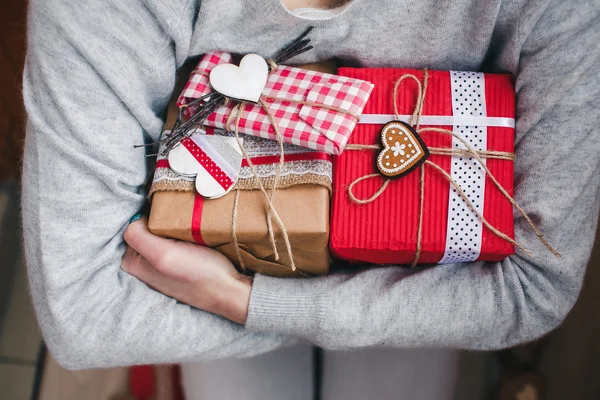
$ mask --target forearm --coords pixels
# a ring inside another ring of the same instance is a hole
[[[132,146],[157,139],[162,127],[161,115],[173,90],[176,68],[183,63],[187,54],[174,54],[186,47],[176,45],[192,35],[193,23],[179,17],[158,23],[156,13],[179,16],[187,3],[163,3],[164,10],[149,9],[144,2],[80,2],[76,5],[60,0],[52,1],[30,1],[27,63],[24,74],[24,97],[28,114],[28,122],[23,171],[23,218],[25,251],[34,304],[45,340],[56,359],[68,368],[88,368],[140,363],[168,363],[237,355],[250,355],[283,345],[287,341],[282,336],[248,332],[235,323],[180,303],[152,289],[121,270],[121,258],[125,250],[123,234],[129,220],[145,201],[144,184],[148,173],[144,152]]]
[[[528,21],[534,28],[532,32],[521,32],[524,43],[518,60],[520,67],[516,82],[518,103],[515,198],[539,226],[545,237],[563,256],[559,259],[548,252],[518,214],[515,223],[516,240],[534,252],[532,258],[520,253],[498,263],[449,264],[411,271],[403,268],[391,267],[309,280],[282,280],[260,276],[255,279],[250,303],[247,328],[301,336],[331,349],[384,345],[391,346],[446,346],[476,349],[496,349],[535,339],[557,326],[577,299],[594,238],[600,201],[600,138],[598,134],[600,99],[599,33],[597,28],[600,21],[599,10],[590,3],[583,5],[552,1],[546,10],[542,8],[534,21]]]
[[[377,346],[408,347],[451,347],[465,349],[495,349],[507,347],[535,339],[557,326],[570,309],[578,294],[583,265],[577,268],[578,274],[570,279],[571,287],[555,284],[550,277],[531,276],[530,270],[537,267],[510,259],[501,264],[489,265],[483,263],[439,266],[407,275],[403,269],[394,267],[381,268],[354,274],[345,274],[309,281],[284,281],[262,276],[255,279],[247,325],[249,329],[300,336],[327,349],[344,349]]]

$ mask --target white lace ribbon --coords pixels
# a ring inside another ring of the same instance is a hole
[[[293,176],[291,175],[301,176],[310,174],[325,177],[331,181],[332,179],[332,165],[331,161],[325,160],[302,160],[298,161],[291,161],[283,163],[280,177]],[[280,156],[280,151],[279,142],[247,135],[244,135],[244,148],[251,158],[270,156]],[[195,181],[195,177],[187,177],[176,173],[168,168],[157,168],[153,180],[154,185],[166,181]],[[255,165],[259,178],[267,178],[275,176],[277,172],[278,163],[272,164],[263,164]],[[303,147],[288,144],[284,144],[284,151],[286,155],[315,152],[314,151]],[[253,179],[254,175],[250,167],[245,166],[240,169],[239,179]],[[215,135],[232,136],[232,134],[221,130],[215,130]],[[161,156],[159,150],[159,155],[156,161],[166,160],[167,156]],[[164,134],[168,135],[171,132],[166,130]],[[202,129],[195,133],[203,133]]]

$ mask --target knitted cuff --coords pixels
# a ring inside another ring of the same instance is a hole
[[[259,331],[286,334],[309,339],[316,337],[324,321],[326,302],[325,282],[316,278],[306,279],[274,278],[257,274],[254,279],[249,306],[246,328]]]

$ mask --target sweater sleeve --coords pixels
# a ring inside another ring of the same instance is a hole
[[[22,186],[22,203],[25,251],[33,300],[44,338],[53,356],[66,368],[89,368],[128,364],[185,362],[219,357],[256,354],[287,344],[288,339],[280,335],[252,332],[217,316],[189,307],[153,290],[120,269],[120,261],[125,249],[123,234],[129,220],[141,207],[145,199],[143,187],[148,171],[143,150],[134,149],[133,145],[156,139],[162,127],[162,115],[174,86],[176,69],[185,61],[192,32],[194,9],[196,2],[97,1],[31,0],[29,11],[28,49],[24,77],[24,98],[28,115]]]
[[[337,349],[382,346],[416,347],[439,346],[473,349],[497,349],[536,339],[560,324],[577,299],[594,239],[600,200],[600,142],[599,125],[600,93],[599,10],[591,2],[558,2],[543,9],[536,0],[532,13],[523,16],[520,49],[520,71],[517,77],[516,200],[533,218],[547,238],[563,256],[557,259],[541,245],[522,217],[515,215],[516,239],[534,252],[532,258],[520,252],[499,263],[480,262],[451,264],[413,270],[395,267],[384,267],[308,280],[286,280],[260,276],[255,279],[247,325],[250,329],[302,336],[328,349]]]

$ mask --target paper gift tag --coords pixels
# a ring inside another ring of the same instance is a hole
[[[410,125],[400,121],[392,121],[383,127],[380,134],[381,142],[383,149],[379,154],[377,158],[377,167],[380,173],[387,177],[399,177],[407,174],[422,164],[429,157],[429,152],[426,146],[416,131]]]
[[[238,178],[243,156],[236,138],[197,134],[190,137],[185,138],[169,152],[168,158],[171,169],[179,174],[187,176],[196,176],[196,190],[204,197],[213,199],[221,197],[230,191],[234,186]]]
[[[257,103],[266,85],[269,71],[268,65],[264,58],[256,54],[248,54],[241,59],[239,66],[231,64],[221,64],[214,67],[209,76],[210,83],[214,90],[228,97],[239,100],[245,100]]]

